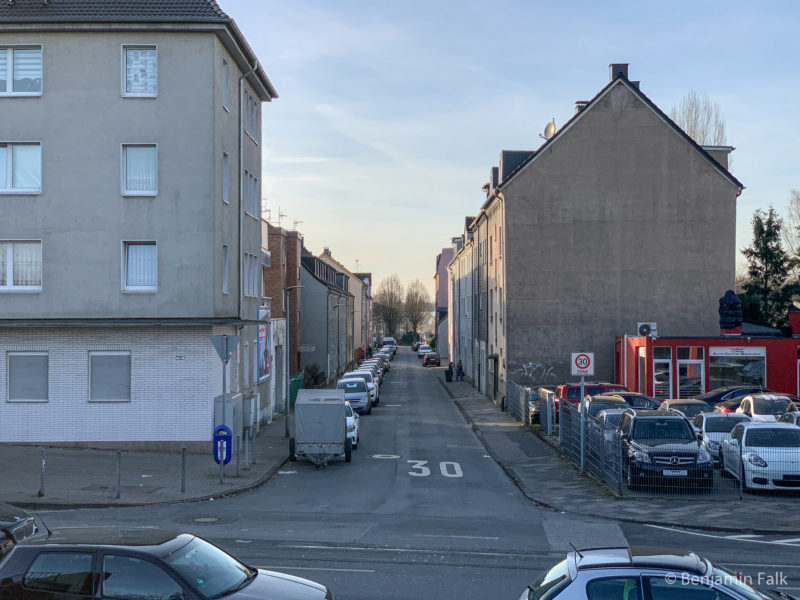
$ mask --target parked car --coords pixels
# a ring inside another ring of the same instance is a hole
[[[685,482],[691,482],[693,487],[707,491],[713,486],[713,465],[711,455],[699,446],[697,437],[688,419],[678,412],[662,410],[654,411],[628,409],[622,417],[615,435],[619,437],[622,445],[623,470],[629,490],[648,484],[671,486]]]
[[[427,344],[421,344],[418,348],[417,354],[418,358],[423,358],[425,354],[432,351],[432,348]]]
[[[396,352],[397,346],[397,342],[395,338],[393,337],[384,337],[382,340],[381,345],[384,346],[391,346]]]
[[[725,401],[730,400],[736,397],[740,398],[746,395],[772,392],[772,390],[761,386],[745,385],[733,385],[717,388],[706,393],[693,396],[693,398],[703,401],[712,406]]]
[[[747,396],[743,399],[736,413],[748,415],[753,421],[768,422],[774,422],[783,414],[787,412],[795,412],[795,405],[785,396],[773,394],[759,394]]]
[[[800,426],[800,412],[795,411],[785,413],[779,417],[778,422],[783,423],[788,423]]]
[[[382,384],[382,380],[383,372],[381,367],[378,361],[369,360],[361,363],[358,367],[359,370],[369,370],[373,374],[373,378],[376,380],[379,386]]]
[[[727,400],[718,403],[713,406],[713,412],[722,413],[736,412],[740,405],[742,401],[747,395],[747,394],[740,396],[735,396]]]
[[[703,412],[712,412],[712,408],[705,402],[701,400],[691,399],[669,399],[662,402],[658,409],[663,411],[672,410],[679,412],[688,418],[692,418],[697,415]]]
[[[575,404],[579,403],[581,399],[581,387],[579,383],[570,383],[557,386],[554,398],[557,409],[562,400]],[[619,384],[614,384],[599,382],[585,382],[584,387],[584,397],[587,395],[592,396],[604,393],[620,391],[630,391],[626,387]]]
[[[440,361],[440,355],[435,352],[428,352],[423,358],[423,366],[427,367],[430,366],[441,366]]]
[[[586,396],[583,401],[578,405],[579,411],[587,410],[587,417],[596,417],[601,410],[616,408],[624,410],[628,408],[628,404],[621,398],[616,397],[612,394],[597,394],[593,396]]]
[[[523,591],[518,600],[594,599],[635,600],[642,598],[684,600],[733,599],[792,599],[791,595],[783,591],[766,591],[754,586],[738,574],[690,551],[665,548],[632,546],[628,547],[575,550],[567,553],[566,558],[548,569],[532,584]]]
[[[392,346],[383,346],[379,351],[379,353],[384,354],[386,354],[390,360],[393,360],[395,353],[394,347]]]
[[[388,353],[379,352],[374,355],[374,359],[375,358],[382,361],[386,371],[390,370],[390,357]]]
[[[82,527],[61,529],[27,538],[13,547],[8,556],[0,565],[0,595],[5,598],[35,598],[39,600],[53,600],[65,598],[180,598],[184,600],[202,600],[213,598],[240,600],[259,598],[310,600],[323,600],[333,598],[327,586],[295,576],[248,566],[209,542],[190,534],[146,528],[124,529],[105,527]]]
[[[732,431],[730,440],[723,441],[721,448],[722,468],[734,477],[740,480],[744,489],[800,489],[800,427],[787,423],[747,422],[736,425]]]
[[[724,440],[730,440],[730,435],[732,430],[736,425],[745,421],[750,421],[750,418],[746,415],[731,413],[704,412],[695,416],[691,421],[700,442],[701,446],[707,450],[716,464],[720,463],[720,453],[721,445]]]
[[[602,410],[597,414],[596,421],[598,427],[602,432],[605,444],[610,444],[614,442],[615,432],[620,423],[622,417],[628,409],[626,408],[610,408]]]
[[[342,375],[342,379],[362,379],[366,382],[370,395],[372,406],[377,406],[379,402],[379,390],[371,370],[363,369],[348,372]]]
[[[34,518],[29,515],[24,511],[8,504],[0,503],[0,560],[17,543],[22,540],[33,535],[37,532],[37,528]]]
[[[372,404],[367,386],[365,381],[361,379],[342,379],[337,382],[337,389],[344,390],[345,394],[345,398],[351,405],[353,409],[359,412],[367,414],[371,414]]]
[[[352,449],[357,449],[360,440],[359,436],[360,432],[359,420],[360,418],[357,412],[354,411],[350,403],[346,402],[345,410],[346,420],[346,430],[347,436],[351,441],[351,445]]]
[[[612,395],[625,401],[630,408],[639,409],[656,410],[660,407],[661,401],[640,392],[620,391],[614,391],[603,395]]]

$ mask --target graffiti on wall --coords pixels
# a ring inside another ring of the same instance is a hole
[[[557,379],[556,368],[544,362],[532,361],[521,365],[521,367],[510,372],[510,378],[520,383],[537,383],[539,384],[550,383]]]

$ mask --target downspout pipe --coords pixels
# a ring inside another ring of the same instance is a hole
[[[238,312],[237,316],[240,321],[243,317],[243,290],[244,284],[243,261],[243,242],[242,238],[243,230],[243,185],[244,179],[243,156],[243,117],[244,113],[243,106],[243,80],[258,70],[259,64],[257,60],[252,68],[247,72],[241,75],[238,80],[238,104],[239,108],[238,123],[238,167],[239,175],[238,198],[238,261],[239,279]]]

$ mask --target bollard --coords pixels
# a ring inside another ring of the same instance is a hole
[[[42,447],[41,452],[41,466],[40,485],[40,489],[38,493],[38,497],[43,497],[45,494],[45,486],[46,464],[46,449]]]
[[[240,462],[241,436],[237,433],[235,437],[236,443],[235,447],[236,453],[236,477],[240,477]]]
[[[250,445],[249,438],[251,430],[247,428],[244,435],[244,448],[245,454],[244,469],[247,470],[249,469],[249,453]]]
[[[115,499],[119,499],[121,495],[121,451],[116,451],[116,484]]]
[[[186,489],[186,478],[187,456],[187,451],[186,447],[182,447],[182,457],[181,480],[181,493],[185,493]]]

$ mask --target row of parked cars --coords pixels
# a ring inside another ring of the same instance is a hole
[[[800,489],[800,398],[749,386],[731,386],[713,391],[696,398],[661,400],[608,383],[584,386],[598,392],[577,402],[578,412],[586,411],[588,432],[602,442],[589,447],[590,452],[614,452],[617,445],[621,446],[623,475],[629,488],[636,488],[647,484],[672,486],[681,482],[688,482],[698,489],[709,490],[713,487],[715,467],[723,474],[737,479],[745,489]],[[572,403],[571,384],[560,386],[560,398]]]

